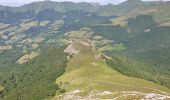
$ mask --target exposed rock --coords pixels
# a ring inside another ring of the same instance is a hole
[[[73,44],[70,44],[64,51],[65,53],[74,54],[79,54],[79,50],[77,50],[75,49]]]

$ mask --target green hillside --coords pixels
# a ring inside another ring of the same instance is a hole
[[[126,76],[108,67],[99,51],[98,53],[90,42],[84,41],[76,42],[69,45],[67,49],[72,48],[80,52],[74,54],[70,59],[66,68],[66,69],[65,73],[56,80],[56,84],[58,84],[60,88],[65,90],[67,92],[60,96],[58,95],[61,94],[61,90],[57,91],[57,96],[53,98],[54,100],[58,98],[71,99],[78,99],[83,98],[94,99],[98,98],[103,99],[117,99],[119,100],[127,98],[130,99],[138,99],[147,98],[147,95],[152,94],[159,95],[167,95],[167,98],[169,98],[168,94],[170,93],[170,90],[166,88],[156,84],[155,83],[140,79]],[[155,98],[154,95],[153,98]]]
[[[117,49],[118,47],[113,46],[113,50],[104,51],[106,55],[107,55],[117,60],[114,63],[109,61],[109,63],[117,65],[115,69],[123,74],[141,78],[153,81],[159,84],[163,85],[167,87],[170,87],[169,83],[170,81],[168,77],[169,77],[169,45],[170,41],[169,27],[162,26],[158,26],[158,24],[153,20],[152,16],[140,15],[142,16],[138,16],[135,18],[128,19],[128,23],[126,27],[127,28],[125,28],[118,26],[102,26],[102,25],[91,27],[95,31],[95,35],[99,35],[104,37],[108,39],[113,39],[116,46],[121,44],[121,48],[124,48],[122,49]]]

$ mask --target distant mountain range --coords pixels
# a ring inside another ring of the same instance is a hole
[[[169,1],[165,2],[157,1],[146,1],[144,2],[140,0],[129,0],[127,1],[122,3],[118,5],[109,4],[104,6],[105,5],[94,4],[82,2],[82,3],[64,2],[58,2],[48,1],[36,2],[29,4],[24,5],[19,7],[14,7],[0,6],[0,11],[2,12],[6,12],[10,13],[15,12],[17,13],[30,12],[34,14],[38,14],[40,12],[44,10],[49,9],[53,10],[57,12],[63,13],[71,11],[78,11],[85,12],[94,13],[101,16],[115,16],[113,15],[122,16],[136,16],[141,14],[145,14],[154,15],[157,19],[155,20],[160,20],[162,21],[168,13],[169,11],[168,6],[169,8],[170,3]],[[0,16],[4,16],[2,13]],[[162,17],[159,17],[160,16]],[[167,20],[167,17],[166,18]]]

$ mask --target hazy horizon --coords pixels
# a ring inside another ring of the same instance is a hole
[[[126,1],[127,0],[48,0],[50,1],[63,2],[63,1],[78,2],[84,2],[95,3],[99,3],[103,5],[110,3],[115,4],[119,4]],[[44,0],[16,0],[18,1],[14,0],[3,0],[5,1],[0,0],[0,5],[7,6],[12,6],[16,7],[17,6],[21,6],[25,4],[28,4],[32,2],[42,1],[46,1]],[[144,1],[161,1],[159,0],[141,0]],[[170,1],[168,0],[162,0],[165,1]]]

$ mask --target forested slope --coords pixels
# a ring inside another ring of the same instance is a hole
[[[0,99],[3,100],[38,100],[46,98],[49,98],[55,95],[55,91],[59,88],[58,87],[55,83],[56,78],[60,76],[64,72],[67,61],[66,55],[63,51],[65,47],[50,47],[46,46],[48,47],[44,47],[37,58],[33,59],[27,63],[24,64],[7,67],[5,69],[1,70],[1,74],[0,75],[1,79],[0,83],[3,84],[4,88],[4,90],[1,94]]]

